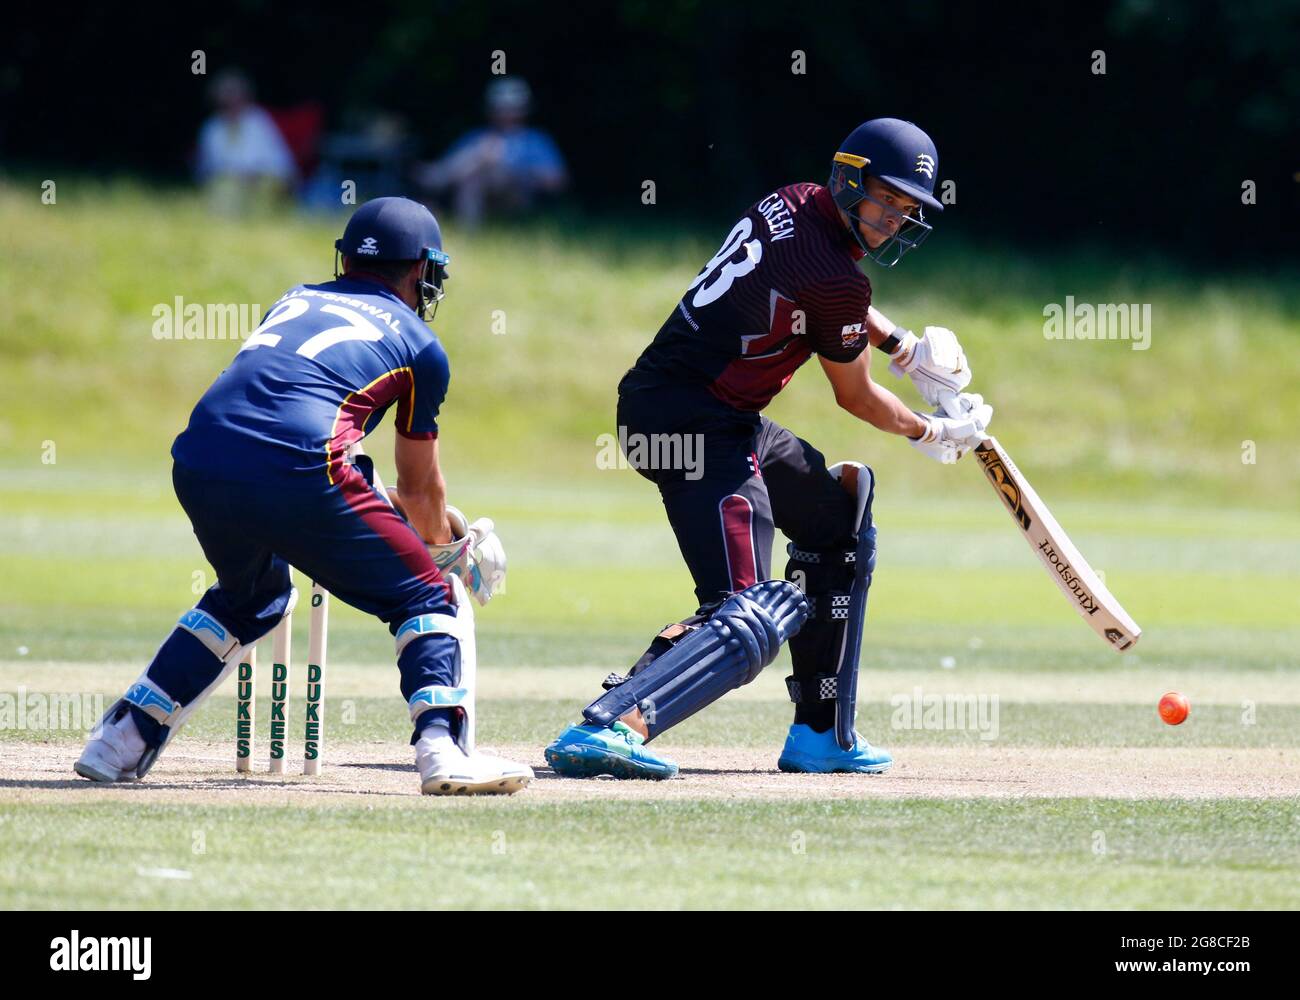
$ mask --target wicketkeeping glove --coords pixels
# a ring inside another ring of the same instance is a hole
[[[482,517],[470,523],[463,513],[453,506],[447,505],[447,516],[453,535],[453,541],[446,543],[430,543],[428,548],[442,574],[459,576],[466,589],[481,605],[485,605],[496,593],[504,593],[507,561],[503,545],[495,533],[493,520]]]

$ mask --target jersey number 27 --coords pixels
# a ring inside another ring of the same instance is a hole
[[[325,304],[320,307],[320,312],[340,317],[347,325],[328,328],[308,338],[297,348],[296,353],[313,359],[322,351],[338,343],[351,340],[377,341],[383,339],[384,333],[361,314],[350,309],[332,304]],[[250,335],[240,350],[244,351],[261,346],[274,347],[281,341],[281,335],[265,332],[273,327],[301,316],[311,307],[309,301],[303,298],[294,298],[281,303],[273,308],[261,325]]]

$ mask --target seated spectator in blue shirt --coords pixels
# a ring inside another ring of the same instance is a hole
[[[552,139],[543,131],[525,125],[531,106],[531,90],[522,78],[503,77],[488,86],[486,96],[489,126],[471,131],[455,142],[442,159],[417,169],[417,180],[435,193],[448,192],[454,212],[463,225],[474,228],[488,210],[515,211],[531,207],[537,196],[558,192],[566,186],[567,174],[563,157]]]

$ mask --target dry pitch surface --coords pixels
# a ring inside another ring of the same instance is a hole
[[[661,782],[558,778],[546,764],[541,751],[546,741],[487,740],[482,749],[529,763],[538,777],[517,799],[536,801],[722,799],[726,800],[1074,797],[1127,798],[1300,798],[1300,746],[1214,746],[1188,740],[1215,706],[1233,706],[1246,695],[1275,713],[1300,706],[1300,679],[1289,673],[1264,674],[1250,679],[1210,674],[1197,677],[1192,721],[1179,728],[1151,727],[1171,745],[1016,745],[1015,707],[1051,702],[1065,717],[1097,718],[1096,732],[1105,733],[1107,706],[1139,706],[1160,689],[1160,679],[1133,673],[1029,675],[998,671],[879,675],[866,678],[876,701],[923,683],[928,693],[971,691],[1002,693],[1003,739],[942,745],[944,734],[912,743],[859,723],[866,733],[892,750],[896,765],[883,775],[787,775],[774,767],[780,744],[741,747],[710,745],[709,712],[741,714],[766,711],[784,719],[780,672],[775,666],[657,745],[683,769],[676,779]],[[170,746],[146,781],[113,787],[93,786],[70,772],[80,748],[80,736],[42,739],[39,732],[0,740],[0,802],[81,801],[90,795],[120,801],[322,806],[419,800],[411,749],[400,739],[349,739],[331,711],[349,699],[372,699],[390,714],[383,696],[393,680],[390,671],[377,666],[341,665],[330,669],[326,695],[326,758],[318,778],[265,773],[266,677],[261,675],[253,774],[234,773],[232,721],[229,739],[210,739],[192,725]],[[595,668],[501,668],[483,672],[480,719],[499,726],[509,698],[543,720],[536,733],[555,732],[576,714],[591,686]],[[108,677],[127,682],[137,669],[130,664],[8,663],[0,663],[6,688],[68,692],[102,689]],[[233,703],[220,696],[199,713],[200,726],[222,733]],[[302,706],[295,687],[289,722],[291,737],[297,737]],[[288,769],[300,772],[300,744],[290,738]],[[1246,727],[1229,726],[1225,732],[1234,736]]]
[[[1300,751],[1257,748],[1141,748],[911,747],[899,753],[894,768],[882,775],[787,775],[776,770],[772,752],[685,747],[675,754],[682,771],[676,779],[658,782],[560,778],[548,768],[538,747],[502,745],[483,749],[531,764],[538,777],[520,799],[570,802],[587,800],[818,799],[1073,797],[1130,798],[1300,798]],[[321,776],[234,774],[229,745],[182,739],[169,750],[145,782],[108,787],[94,786],[70,773],[78,751],[68,744],[0,744],[0,801],[84,801],[87,795],[140,803],[302,806],[408,804],[420,792],[408,748],[367,742],[334,746]]]

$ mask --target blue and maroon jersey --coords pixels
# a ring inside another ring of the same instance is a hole
[[[382,284],[346,277],[328,283],[296,286],[281,297],[194,408],[188,426],[173,443],[172,457],[183,465],[218,478],[250,482],[278,476],[321,475],[336,483],[346,449],[372,430],[390,408],[395,408],[396,432],[410,438],[432,439],[438,433],[437,417],[449,384],[449,362],[437,337],[398,296]]]
[[[842,220],[828,190],[811,182],[780,188],[751,207],[731,231],[718,253],[703,267],[667,321],[620,384],[620,391],[683,383],[707,388],[715,397],[740,410],[761,411],[813,354],[838,362],[852,362],[868,345],[865,324],[871,300],[871,284],[856,266],[863,254]]]

